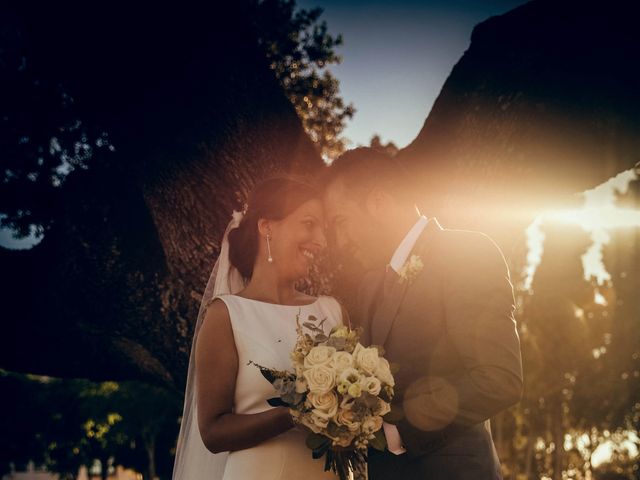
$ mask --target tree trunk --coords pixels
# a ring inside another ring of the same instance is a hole
[[[525,479],[534,479],[532,468],[535,458],[535,445],[537,438],[530,434],[528,437],[527,446],[525,456]]]
[[[102,458],[100,459],[101,467],[101,479],[104,480],[108,480],[108,476],[109,476],[108,472],[109,468],[109,458]]]
[[[145,474],[145,478],[148,480],[155,480],[156,476],[155,449],[155,437],[151,436],[151,437],[145,439],[145,448],[147,455],[147,471]]]
[[[553,480],[562,480],[563,476],[562,475],[565,462],[564,437],[563,406],[562,402],[558,399],[554,406],[552,432],[553,430],[553,441],[555,445],[553,463]]]
[[[527,3],[500,16],[492,17],[473,28],[470,46],[452,70],[416,139],[399,153],[398,159],[408,167],[425,214],[438,217],[445,226],[477,229],[491,234],[506,247],[510,247],[514,236],[530,223],[541,210],[569,201],[566,195],[590,188],[635,164],[640,145],[640,98],[636,95],[637,63],[637,46],[640,42],[640,31],[634,24],[633,2],[615,0],[605,8],[597,2],[539,0]]]

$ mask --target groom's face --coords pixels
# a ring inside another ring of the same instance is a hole
[[[378,266],[379,254],[376,247],[376,232],[380,233],[377,223],[371,216],[363,205],[346,187],[343,180],[339,178],[328,185],[325,191],[324,198],[325,215],[328,226],[329,236],[331,240],[330,245],[337,250],[340,255],[346,255],[354,259],[366,268],[374,268]]]

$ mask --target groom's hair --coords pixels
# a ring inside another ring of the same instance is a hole
[[[368,147],[360,147],[346,152],[339,157],[330,165],[322,182],[325,187],[337,180],[342,180],[346,188],[352,197],[361,201],[375,188],[379,188],[390,194],[400,202],[413,205],[415,200],[411,187],[412,183],[409,175],[404,167],[391,155],[384,151]]]

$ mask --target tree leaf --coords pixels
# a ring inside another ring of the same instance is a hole
[[[377,431],[376,430],[374,438],[369,441],[369,445],[373,448],[380,451],[385,451],[387,444],[386,439],[382,429],[381,429]]]
[[[305,442],[308,448],[312,450],[316,450],[326,445],[330,445],[330,439],[322,435],[314,433],[310,433],[307,437]]]
[[[384,421],[391,424],[396,424],[400,422],[404,418],[404,414],[401,408],[397,406],[392,404],[390,412],[383,416]]]
[[[393,397],[393,396],[387,388],[382,388],[378,395],[379,398],[384,401],[388,403],[390,403]]]
[[[278,377],[276,376],[275,372],[267,368],[261,367],[257,367],[261,370],[260,371],[263,376],[269,383],[273,384]]]
[[[327,443],[320,447],[314,450],[312,450],[312,456],[314,459],[318,459],[322,457],[322,456],[326,454],[330,447],[330,442],[327,442]]]
[[[282,400],[282,398],[278,397],[275,397],[268,399],[267,402],[270,406],[275,407],[289,407],[289,404]]]
[[[304,322],[303,325],[305,327],[310,330],[314,331],[318,331],[322,332],[322,330],[317,327],[317,326],[313,324],[308,322]]]
[[[327,429],[327,433],[332,436],[337,436],[340,432],[338,425],[337,425],[332,421],[328,423]]]

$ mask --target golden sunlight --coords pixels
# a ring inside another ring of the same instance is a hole
[[[601,286],[611,281],[611,276],[607,271],[603,261],[603,247],[610,242],[609,230],[617,228],[629,228],[640,227],[640,210],[616,207],[617,196],[627,193],[631,182],[639,179],[638,172],[634,169],[630,169],[619,174],[593,189],[583,192],[584,205],[581,209],[563,210],[549,210],[538,216],[526,229],[527,247],[526,265],[523,274],[522,289],[529,291],[531,287],[535,273],[542,259],[545,236],[542,230],[543,223],[558,222],[577,225],[590,234],[592,242],[587,251],[581,256],[585,281],[595,279],[597,285]],[[606,301],[603,295],[596,289],[594,300],[597,304],[605,305]]]

